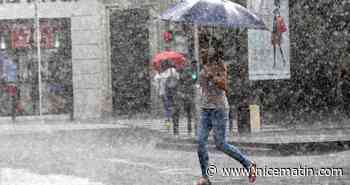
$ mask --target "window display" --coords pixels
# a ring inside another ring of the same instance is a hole
[[[11,32],[11,43],[12,49],[25,48],[30,48],[31,46],[31,40],[33,35],[32,30],[33,32],[31,25],[29,24],[14,24],[10,32]]]
[[[41,50],[41,76],[42,110],[42,114],[67,114],[73,111],[72,99],[73,95],[72,86],[72,69],[70,31],[70,19],[61,18],[63,19],[40,19],[40,30],[41,38],[40,42]],[[34,21],[31,19],[22,19],[20,20],[6,20],[0,21],[0,47],[1,51],[6,53],[16,65],[16,87],[17,85],[16,105],[17,115],[39,115],[39,109],[38,60],[36,44]],[[0,101],[2,105],[10,104],[6,92],[1,88]],[[8,116],[11,110],[6,106],[2,106],[0,112],[0,116]],[[2,87],[9,85],[2,82]]]

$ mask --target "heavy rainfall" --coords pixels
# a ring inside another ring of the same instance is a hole
[[[0,185],[241,185],[248,184],[271,185],[350,185],[350,0],[87,0],[43,1],[37,0],[0,0]]]

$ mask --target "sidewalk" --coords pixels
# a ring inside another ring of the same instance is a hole
[[[53,120],[39,121],[32,120],[30,121],[20,121],[14,122],[10,121],[5,123],[0,124],[0,135],[13,135],[18,134],[41,133],[50,133],[62,131],[66,131],[87,130],[112,129],[126,128],[129,127],[125,125],[113,124],[113,122],[99,121],[72,121]]]
[[[270,125],[262,125],[261,131],[259,132],[248,134],[239,134],[237,130],[237,124],[234,123],[232,132],[228,132],[228,142],[241,148],[246,153],[253,155],[285,156],[290,155],[317,155],[334,152],[342,151],[350,149],[350,121],[345,120],[341,123],[317,124],[303,126],[301,125],[294,128],[286,128],[282,126]],[[145,120],[144,124],[138,125],[140,121],[122,120],[117,121],[123,124],[132,124],[132,125],[159,131],[163,136],[162,142],[158,143],[157,147],[161,149],[176,150],[195,151],[197,147],[196,137],[194,132],[188,135],[185,120],[181,120],[180,125],[180,136],[173,136],[172,130],[168,131],[165,127],[162,120]],[[209,150],[215,150],[214,140],[210,135],[209,142]]]
[[[191,134],[187,134],[187,124],[185,119],[181,119],[179,125],[180,135],[175,138],[172,134],[172,128],[169,132],[165,127],[163,119],[145,119],[139,118],[137,119],[119,119],[97,120],[74,121],[70,121],[66,119],[38,120],[33,119],[29,120],[25,120],[25,119],[14,122],[7,120],[0,122],[0,133],[15,131],[24,132],[32,131],[35,132],[48,132],[56,130],[72,130],[95,129],[121,128],[132,127],[139,127],[157,131],[162,133],[165,138],[173,138],[178,140],[185,139],[195,139],[194,127],[192,124],[193,130]],[[282,143],[301,142],[322,141],[331,141],[350,140],[350,119],[347,123],[346,119],[343,123],[336,123],[313,125],[309,125],[308,127],[286,128],[282,126],[272,125],[262,125],[261,131],[256,133],[240,135],[237,130],[237,123],[233,122],[233,129],[230,133],[227,127],[228,136],[228,140],[243,143]]]
[[[261,131],[256,133],[240,135],[237,131],[237,123],[233,124],[234,128],[227,138],[230,143],[241,148],[246,153],[254,155],[295,155],[318,154],[341,151],[350,149],[350,123],[345,120],[342,124],[338,123],[322,124],[304,127],[298,127],[294,129],[281,127],[274,125],[263,125]],[[0,127],[0,135],[26,134],[31,133],[51,133],[61,131],[86,130],[111,129],[128,128],[139,128],[151,130],[160,133],[161,141],[157,145],[160,149],[179,150],[195,151],[197,146],[196,137],[193,130],[192,134],[187,134],[187,125],[183,118],[180,122],[180,136],[173,136],[172,130],[168,131],[164,125],[163,120],[159,119],[119,119],[99,120],[79,121],[57,120],[24,120],[13,123],[12,121],[1,122]],[[215,147],[212,137],[209,138],[209,148],[214,151]]]
[[[262,125],[261,131],[255,133],[247,134],[239,134],[237,128],[237,124],[235,121],[233,124],[233,129],[231,133],[227,127],[228,136],[228,140],[243,143],[293,143],[316,142],[335,141],[350,140],[350,119],[348,123],[345,119],[343,123],[317,124],[306,126],[298,126],[295,128],[286,128],[282,126],[272,125]],[[124,119],[126,120],[116,120],[115,122],[121,125],[126,125],[136,127],[140,127],[158,131],[164,134],[164,138],[172,138],[176,140],[188,140],[195,139],[194,129],[191,134],[187,134],[187,122],[183,119],[181,120],[179,125],[180,135],[176,137],[172,135],[172,127],[169,132],[165,127],[163,120],[159,119],[130,120]]]

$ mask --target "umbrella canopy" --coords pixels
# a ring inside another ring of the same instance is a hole
[[[163,13],[160,18],[164,20],[176,22],[190,23],[205,26],[218,26],[236,28],[261,29],[267,29],[267,28],[261,18],[260,18],[246,8],[240,5],[227,0],[184,0],[174,6]]]
[[[180,52],[168,51],[163,51],[165,52],[161,52],[155,55],[153,59],[153,65],[155,68],[155,69],[159,71],[160,69],[161,63],[165,61],[169,61],[173,62],[173,63],[177,69],[179,69],[183,67],[185,63],[186,59],[183,54],[179,53]]]

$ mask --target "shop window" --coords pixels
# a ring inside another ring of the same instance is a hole
[[[70,19],[64,18],[60,19],[40,19],[40,28],[41,38],[40,42],[41,52],[41,74],[42,112],[44,114],[63,114],[72,112],[72,99],[73,95],[72,90],[72,71],[70,27]],[[0,45],[1,55],[7,55],[17,66],[17,78],[16,82],[17,90],[17,100],[16,107],[17,115],[39,115],[39,92],[38,69],[37,43],[36,42],[34,22],[32,19],[17,19],[15,20],[4,20],[0,21]],[[11,112],[9,107],[11,103],[8,98],[8,94],[3,90],[8,84],[2,80],[1,86],[0,99],[1,106],[0,116],[8,116]],[[0,74],[4,73],[0,65]]]

